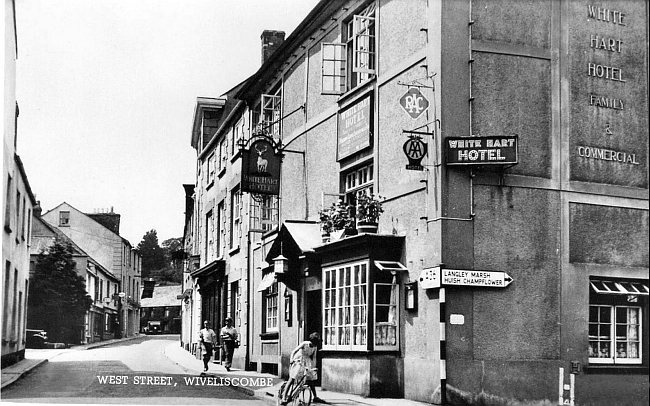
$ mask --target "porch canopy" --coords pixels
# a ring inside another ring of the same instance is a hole
[[[272,277],[263,269],[264,276],[262,280],[262,284],[269,282],[269,278],[278,277],[286,284],[292,285],[299,282],[300,274],[301,271],[315,271],[316,268],[320,269],[318,262],[314,257],[314,247],[322,243],[322,239],[320,231],[320,226],[318,222],[297,220],[287,220],[281,226],[264,260],[271,265]],[[287,272],[283,273],[279,269],[275,269],[274,262],[279,257],[285,257],[288,265]],[[273,283],[272,278],[269,283]]]

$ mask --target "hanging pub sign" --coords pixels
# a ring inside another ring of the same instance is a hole
[[[338,114],[338,131],[337,154],[339,160],[342,159],[370,146],[371,124],[371,99],[369,94]]]
[[[248,143],[248,148],[242,151],[241,191],[258,194],[275,195],[279,195],[280,178],[281,154],[277,152],[275,143],[272,138],[265,135],[259,135],[250,139]]]
[[[446,165],[513,165],[518,163],[518,135],[510,136],[468,137],[449,137],[444,140],[445,145]]]
[[[404,153],[405,153],[409,161],[409,162],[406,166],[406,170],[416,170],[421,171],[425,168],[421,165],[421,161],[427,153],[427,145],[423,142],[421,138],[412,136],[408,139],[403,146]]]

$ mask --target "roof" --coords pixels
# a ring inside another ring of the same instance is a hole
[[[181,304],[177,296],[183,293],[181,285],[175,285],[165,286],[155,285],[153,292],[153,297],[140,299],[140,308],[180,306]]]
[[[285,256],[296,255],[301,255],[314,252],[314,247],[322,244],[322,240],[319,223],[312,221],[287,220],[281,226],[277,236],[269,249],[265,259],[267,262],[281,254]]]
[[[320,229],[320,225],[318,222],[298,221],[287,220],[283,224],[302,252],[313,251],[314,246],[322,244],[322,239]]]

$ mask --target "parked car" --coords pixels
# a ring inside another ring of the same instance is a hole
[[[148,324],[146,331],[146,334],[158,334],[162,333],[162,326],[160,321],[149,321]]]
[[[47,336],[47,332],[43,330],[37,329],[27,329],[26,340],[26,348],[45,348],[45,345],[49,340]]]

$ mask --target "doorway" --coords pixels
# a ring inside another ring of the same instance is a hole
[[[318,332],[322,337],[322,290],[317,290],[305,291],[305,307],[304,340],[308,340],[311,333]],[[317,387],[321,385],[322,361],[321,355],[319,350],[317,357],[318,378],[316,382]]]

